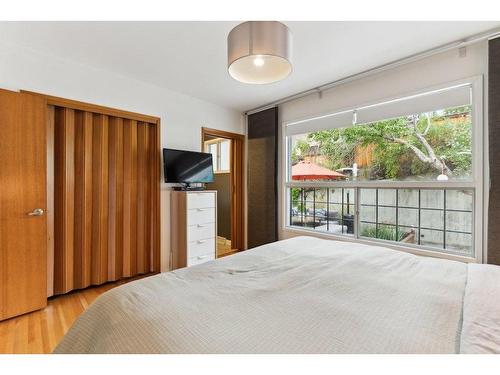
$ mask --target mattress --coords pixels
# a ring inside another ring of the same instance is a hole
[[[418,256],[381,247],[306,237],[298,237],[252,249],[238,254],[195,266],[157,275],[129,283],[113,289],[100,296],[77,320],[57,347],[54,353],[470,353],[499,351],[498,336],[485,334],[494,325],[500,328],[498,303],[484,304],[494,296],[499,300],[499,267],[490,266],[488,277],[498,281],[485,293],[482,287],[483,267],[479,265],[470,266],[460,262]],[[475,323],[477,319],[486,319],[482,327]]]

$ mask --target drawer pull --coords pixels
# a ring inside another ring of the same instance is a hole
[[[201,260],[208,257],[208,255],[205,255],[201,256],[197,256],[197,259]]]
[[[206,242],[206,240],[198,240],[197,242],[198,244],[202,244]]]
[[[201,208],[197,208],[197,211],[200,212],[205,211],[205,209]]]
[[[206,227],[206,225],[200,224],[198,224],[197,227],[200,228]]]

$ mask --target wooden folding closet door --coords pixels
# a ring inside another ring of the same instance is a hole
[[[159,271],[159,215],[158,200],[160,179],[159,168],[159,140],[158,123],[150,122],[61,106],[48,106],[48,129],[52,129],[54,145],[53,155],[54,163],[54,294],[61,294],[69,291],[137,275]]]

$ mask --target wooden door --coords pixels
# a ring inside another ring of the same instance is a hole
[[[245,250],[244,235],[244,173],[245,157],[244,153],[245,145],[245,136],[241,134],[228,132],[216,129],[202,127],[201,132],[201,151],[204,152],[205,146],[205,141],[207,137],[214,137],[227,139],[231,140],[231,171],[230,175],[231,207],[231,248],[234,250]]]
[[[0,320],[42,308],[46,305],[46,253],[47,249],[46,188],[46,101],[41,97],[24,93],[18,93],[0,89]]]

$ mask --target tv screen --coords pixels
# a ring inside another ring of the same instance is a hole
[[[163,149],[165,182],[170,183],[204,183],[213,182],[213,175],[212,154],[206,153],[170,149]]]

